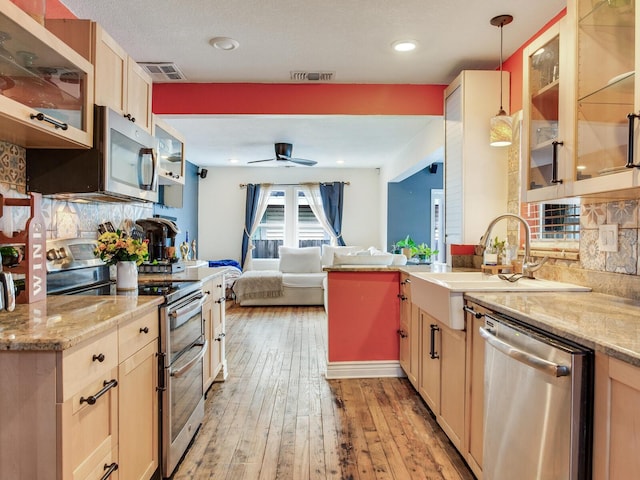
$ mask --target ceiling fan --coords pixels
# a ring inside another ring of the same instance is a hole
[[[312,166],[318,163],[312,160],[291,157],[293,145],[289,143],[275,143],[275,158],[260,160],[248,161],[249,164],[253,163],[257,163],[273,161],[284,162],[286,166],[294,166],[292,165],[287,165],[287,163],[291,163],[303,165],[308,166]]]

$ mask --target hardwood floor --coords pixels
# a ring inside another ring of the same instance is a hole
[[[226,341],[229,375],[225,383],[215,383],[207,395],[205,420],[192,446],[174,475],[174,479],[282,480],[329,479],[351,480],[474,479],[472,473],[436,423],[430,412],[407,380],[394,378],[341,380],[325,380],[324,375],[326,356],[326,317],[322,307],[233,307],[227,310]]]

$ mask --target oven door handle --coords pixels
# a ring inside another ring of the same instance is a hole
[[[170,377],[178,378],[182,376],[194,367],[199,361],[203,359],[206,352],[208,348],[208,339],[203,343],[194,343],[191,348],[198,347],[202,347],[201,352],[194,358],[181,367],[174,370],[170,372]]]
[[[526,365],[536,369],[548,375],[559,377],[570,375],[570,367],[554,363],[519,349],[510,344],[499,339],[484,327],[479,327],[479,334],[484,338],[487,343],[506,355]]]
[[[205,303],[208,297],[208,293],[203,293],[203,295],[196,300],[193,301],[184,306],[170,312],[169,316],[174,319],[184,316],[189,313],[198,309]],[[174,327],[180,326],[181,323],[177,323]]]

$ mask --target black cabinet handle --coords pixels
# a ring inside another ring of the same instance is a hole
[[[101,353],[97,355],[95,353],[92,358],[92,361],[97,361],[101,363],[105,360],[105,358],[104,354]]]
[[[407,338],[408,336],[404,330],[400,329],[396,331],[397,332],[401,338]]]
[[[483,317],[485,315],[479,312],[476,312],[473,308],[464,306],[466,307],[463,307],[463,310],[474,315],[475,317],[475,318],[479,319]]]
[[[136,120],[135,117],[131,117],[133,116],[129,113],[128,113],[123,116],[132,122],[135,123]]]
[[[112,473],[118,470],[118,465],[116,462],[112,462],[114,463],[104,465],[104,470],[106,470],[105,474],[102,476],[100,480],[106,480],[110,477]]]
[[[43,114],[44,113],[40,113],[36,114],[30,114],[30,119],[35,119],[39,121],[44,121],[49,123],[53,125],[57,129],[61,129],[66,131],[68,129],[68,125],[69,124],[60,122]]]
[[[435,333],[440,330],[437,324],[431,324],[430,327],[431,330],[430,335],[430,357],[431,359],[435,359],[440,358],[438,354],[435,350]]]
[[[203,292],[206,294],[209,295],[211,294],[211,291],[207,291],[209,290]]]
[[[216,303],[221,304],[225,302],[226,300],[226,298],[224,297],[222,297],[217,300],[216,299]]]
[[[557,148],[559,145],[561,146],[565,145],[563,141],[552,141],[552,176],[551,183],[556,184],[562,184],[563,180],[558,178],[558,159]]]
[[[147,334],[149,333],[149,329],[146,325],[144,328],[140,328],[139,331],[141,333]]]
[[[634,127],[635,119],[640,117],[640,115],[633,113],[627,115],[629,129],[628,134],[627,162],[625,166],[628,168],[640,168],[640,165],[634,163]]]
[[[103,382],[104,387],[98,392],[94,395],[87,397],[80,397],[80,404],[85,403],[85,402],[90,405],[94,405],[98,399],[106,393],[112,388],[117,387],[118,383],[116,379],[111,379],[113,380]]]
[[[407,298],[406,296],[402,294],[398,294],[397,297],[398,295],[398,299],[399,297],[401,301],[405,301]]]

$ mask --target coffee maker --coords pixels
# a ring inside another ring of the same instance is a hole
[[[148,242],[149,260],[149,264],[173,264],[177,263],[176,258],[169,255],[169,252],[175,251],[175,237],[180,231],[175,222],[164,218],[154,217],[153,218],[139,219],[135,222],[143,228],[144,235]]]

